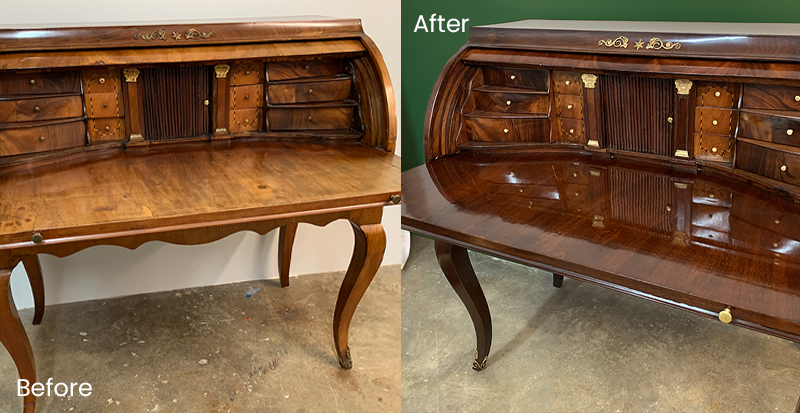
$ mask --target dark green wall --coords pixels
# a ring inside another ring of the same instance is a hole
[[[419,14],[428,19],[434,12],[446,18],[469,18],[468,26],[488,24],[527,19],[626,20],[743,22],[800,23],[800,0],[705,1],[701,0],[630,1],[616,0],[459,0],[402,0],[402,85],[401,89],[402,169],[406,170],[424,163],[422,137],[424,117],[428,99],[437,76],[444,64],[466,40],[468,33],[427,33],[414,30]]]

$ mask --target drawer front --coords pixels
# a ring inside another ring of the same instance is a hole
[[[730,162],[733,158],[735,139],[728,136],[714,135],[695,133],[694,140],[694,147],[695,159],[722,162]]]
[[[499,142],[529,142],[548,143],[550,139],[550,125],[548,119],[522,119],[498,118],[468,117],[466,120],[466,126],[471,136],[471,139],[476,141]]]
[[[482,70],[485,84],[495,86],[529,89],[544,91],[548,91],[549,76],[547,70],[507,68],[483,67]]]
[[[692,205],[692,225],[726,233],[730,231],[730,208],[721,207],[701,204]]]
[[[280,84],[270,84],[268,87],[268,100],[270,104],[286,104],[312,102],[335,101],[347,99],[350,95],[351,89],[351,79],[343,77],[335,80],[312,82],[295,82]]]
[[[80,96],[69,96],[65,97],[15,100],[0,101],[0,123],[9,123],[42,120],[64,119],[83,116],[83,105]]]
[[[473,92],[475,101],[476,109],[493,112],[501,112],[531,114],[548,114],[550,103],[548,94],[512,93],[501,93]]]
[[[122,89],[120,81],[120,74],[118,70],[106,69],[104,70],[86,70],[81,72],[83,83],[83,90],[85,94],[102,93],[118,93],[122,92]]]
[[[585,185],[589,185],[590,181],[590,174],[586,165],[579,165],[567,164],[562,166],[566,182],[571,183]]]
[[[270,82],[275,81],[293,79],[336,75],[344,72],[343,59],[335,59],[333,60],[315,60],[284,62],[272,62],[268,64],[268,79]]]
[[[231,86],[244,85],[251,85],[265,82],[264,81],[264,62],[245,62],[241,63],[234,63],[231,67],[229,77]]]
[[[746,84],[743,91],[742,108],[761,109],[794,110],[800,110],[800,87],[791,87],[775,85],[764,85]]]
[[[77,94],[81,92],[81,84],[79,72],[40,72],[36,73],[22,73],[0,74],[0,95],[28,95],[51,94]]]
[[[733,135],[737,120],[737,111],[728,109],[706,108],[697,108],[695,116],[695,132],[703,134]]]
[[[710,205],[730,208],[732,204],[732,199],[733,195],[729,188],[706,183],[694,183],[692,186],[692,203],[697,204]]]
[[[582,120],[564,118],[560,119],[561,129],[559,134],[560,140],[565,141],[579,143],[585,143],[584,138],[584,123]]]
[[[745,142],[740,141],[737,145],[737,154],[735,167],[750,172],[790,184],[795,185],[800,185],[800,156],[790,153],[763,147]]]
[[[125,140],[124,119],[120,118],[106,118],[102,119],[88,119],[87,122],[90,142],[118,141]]]
[[[250,109],[243,109],[235,110],[230,112],[230,133],[252,131],[257,131],[261,129],[262,112],[260,108],[252,108]]]
[[[121,117],[122,115],[120,107],[121,94],[115,93],[98,93],[96,94],[89,94],[85,95],[87,117],[92,118],[100,118]]]
[[[739,136],[759,140],[800,147],[800,120],[796,119],[752,113],[742,112],[740,116]]]
[[[554,78],[555,92],[561,94],[574,95],[578,96],[582,95],[583,87],[580,73],[555,71],[553,73]]]
[[[50,151],[84,146],[86,142],[86,130],[83,120],[65,123],[25,128],[19,128],[0,130],[0,156],[5,156]]]
[[[556,95],[556,99],[560,116],[563,118],[578,119],[583,119],[583,114],[582,99],[580,96],[568,95]]]
[[[231,94],[231,102],[233,110],[247,109],[263,107],[264,105],[263,85],[250,85],[246,86],[239,86],[230,88]]]
[[[342,107],[310,108],[278,108],[272,107],[267,110],[268,122],[268,128],[271,130],[322,130],[349,129],[352,123],[354,107],[350,106]]]
[[[697,98],[696,105],[704,107],[731,108],[736,108],[738,101],[738,94],[739,86],[731,83],[715,83],[699,82],[697,90]]]

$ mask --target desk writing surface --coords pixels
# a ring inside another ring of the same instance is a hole
[[[613,161],[601,161],[578,155],[555,155],[547,157],[513,154],[463,154],[439,158],[403,174],[403,226],[413,231],[456,240],[483,250],[500,253],[626,285],[632,280],[646,293],[660,292],[671,297],[700,299],[735,307],[739,311],[752,311],[795,323],[800,321],[800,209],[789,201],[742,182],[703,173],[693,174],[655,166],[632,166]]]
[[[390,195],[399,193],[400,185],[399,163],[394,155],[359,144],[342,145],[304,143],[251,141],[233,143],[229,146],[195,145],[154,147],[148,150],[117,152],[104,158],[65,162],[36,169],[17,169],[0,172],[0,243],[30,242],[31,232],[46,231],[65,237],[82,233],[81,228],[102,225],[113,231],[199,222],[307,212],[328,208],[344,208],[387,201]]]

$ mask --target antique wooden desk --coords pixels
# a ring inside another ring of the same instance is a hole
[[[334,311],[334,342],[341,366],[353,367],[347,342],[350,321],[358,303],[381,264],[386,242],[381,221],[383,206],[399,202],[399,158],[395,157],[396,120],[393,90],[380,51],[363,32],[358,19],[304,18],[292,21],[276,21],[112,27],[0,30],[0,340],[13,358],[22,379],[36,382],[34,357],[11,295],[9,281],[12,268],[23,261],[34,291],[36,325],[42,320],[44,305],[43,281],[37,253],[63,257],[95,245],[117,245],[132,249],[152,240],[181,244],[202,244],[245,230],[264,234],[279,227],[281,283],[287,286],[292,244],[298,223],[325,225],[340,218],[351,221],[355,236],[355,250]],[[35,397],[24,397],[24,412],[35,411]]]
[[[429,103],[425,126],[425,165],[403,173],[403,228],[436,239],[435,248],[442,270],[468,309],[478,337],[474,369],[484,369],[491,344],[491,321],[488,306],[467,255],[466,247],[552,272],[556,288],[568,276],[800,343],[800,204],[800,96],[800,25],[754,25],[611,22],[525,21],[472,28],[468,41],[445,66],[436,82]]]

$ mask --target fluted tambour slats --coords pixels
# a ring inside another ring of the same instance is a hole
[[[672,124],[667,121],[673,114],[676,91],[672,80],[668,79],[610,75],[604,75],[599,83],[603,103],[602,107],[604,123],[604,133],[608,147],[627,151],[666,156],[672,156],[674,152],[674,140]]]
[[[211,106],[204,106],[204,100],[210,100],[212,75],[210,66],[190,66],[186,67],[169,67],[142,69],[140,76],[144,122],[144,137],[149,140],[165,140],[209,136],[211,127],[209,114]]]
[[[672,219],[672,210],[677,207],[677,198],[668,176],[651,174],[611,168],[609,172],[611,194],[610,199],[612,219],[642,227],[652,231],[671,235],[674,230]]]

